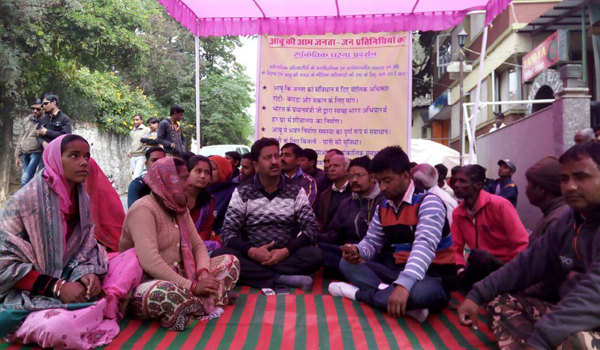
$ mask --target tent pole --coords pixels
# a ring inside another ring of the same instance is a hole
[[[476,150],[476,133],[477,119],[479,114],[480,108],[480,101],[481,85],[483,77],[484,65],[485,58],[487,46],[488,26],[484,27],[479,65],[478,81],[475,94],[475,103],[473,116],[471,120],[471,134],[472,138],[470,141],[469,164],[473,164],[475,159],[474,158]]]
[[[195,73],[196,95],[196,142],[197,140],[196,147],[196,153],[199,154],[201,146],[201,123],[200,118],[201,114],[200,113],[200,66],[199,68],[200,63],[199,54],[199,39],[198,35],[195,35]]]

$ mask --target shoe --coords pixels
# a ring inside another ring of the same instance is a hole
[[[328,289],[331,295],[335,297],[344,297],[354,301],[356,300],[356,294],[359,288],[344,282],[333,282],[329,285]]]

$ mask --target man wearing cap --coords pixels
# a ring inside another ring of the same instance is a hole
[[[512,180],[512,176],[516,171],[516,166],[510,159],[505,159],[498,162],[499,167],[498,172],[499,179],[496,180],[489,184],[485,191],[489,192],[489,193],[498,195],[510,201],[512,205],[516,208],[517,207],[518,189],[516,183]]]
[[[42,152],[42,148],[40,144],[38,144],[36,137],[36,129],[43,113],[41,101],[38,98],[31,106],[31,114],[24,118],[22,125],[22,130],[16,147],[15,156],[15,161],[17,168],[23,167],[23,173],[20,182],[21,187],[25,186],[33,177],[41,158]]]
[[[529,245],[544,235],[547,229],[558,220],[561,216],[570,210],[561,194],[560,173],[560,165],[557,157],[549,156],[540,160],[526,171],[526,177],[527,181],[526,194],[530,203],[534,206],[539,207],[544,216],[538,223],[529,238]]]

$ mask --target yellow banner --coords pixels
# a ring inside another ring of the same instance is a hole
[[[312,148],[322,157],[328,149],[339,148],[350,158],[366,155],[372,157],[382,148],[392,145],[401,145],[406,151],[410,135],[409,118],[411,106],[411,35],[406,32],[313,36],[262,36],[260,47],[260,66],[257,96],[257,137],[274,137],[282,144],[292,142],[303,148]]]

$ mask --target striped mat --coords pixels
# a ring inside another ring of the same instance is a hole
[[[486,324],[486,318],[482,312],[480,316],[480,329],[476,331],[459,325],[456,309],[465,297],[455,292],[449,307],[440,314],[430,316],[427,322],[420,324],[411,318],[395,319],[366,305],[341,298],[332,298],[326,290],[330,281],[323,278],[319,272],[315,277],[315,286],[311,292],[291,289],[288,296],[263,296],[259,290],[238,286],[237,291],[240,295],[235,305],[226,307],[222,318],[205,322],[197,322],[185,332],[165,332],[157,322],[145,322],[127,319],[121,322],[121,332],[106,349],[326,349],[445,349],[497,349],[493,334]],[[33,347],[21,346],[0,343],[0,350],[33,349]]]

